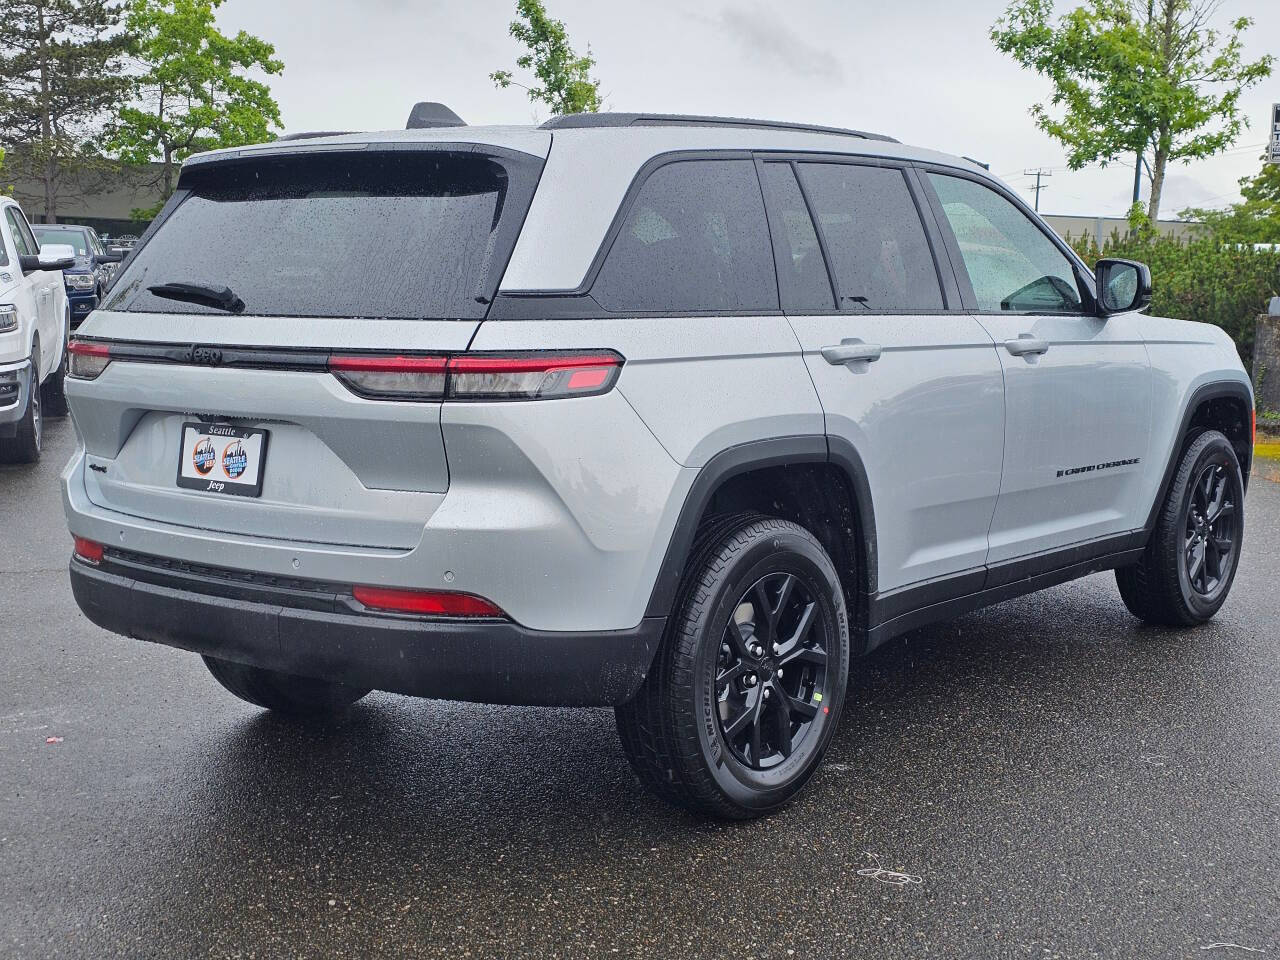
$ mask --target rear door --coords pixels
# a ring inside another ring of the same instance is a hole
[[[768,197],[782,299],[820,397],[832,446],[851,445],[865,464],[874,503],[881,593],[939,577],[968,574],[974,590],[981,586],[988,531],[999,488],[1004,416],[1002,373],[989,335],[959,304],[949,268],[941,271],[922,219],[915,175],[902,165],[872,161],[764,157],[759,167]]]
[[[1150,434],[1151,390],[1148,355],[1134,315],[1095,316],[1087,277],[1057,239],[1010,198],[979,179],[937,169],[925,176],[956,257],[964,294],[978,320],[997,344],[1006,384],[1005,449],[1002,487],[991,529],[990,564],[1085,543],[1138,528],[1145,517],[1140,482]]]
[[[487,309],[541,170],[541,157],[478,145],[414,145],[414,149],[287,153],[187,167],[157,229],[136,251],[99,309],[77,330],[80,338],[109,342],[113,360],[95,381],[73,383],[71,403],[88,452],[87,495],[101,507],[158,521],[245,536],[384,548],[413,548],[449,484],[437,402],[423,402],[444,380],[429,371],[440,352],[465,350]],[[349,386],[328,370],[333,357],[359,358],[374,352],[422,358],[422,374],[386,374],[388,388],[422,387],[419,396],[389,399]],[[232,479],[218,473],[222,463],[207,456],[238,439],[262,457],[260,491],[185,483],[197,476]],[[183,284],[231,291],[232,299],[184,293]],[[199,443],[209,424],[231,429]]]

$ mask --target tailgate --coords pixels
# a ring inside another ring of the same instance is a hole
[[[358,397],[323,369],[304,369],[307,356],[326,356],[328,351],[289,347],[273,352],[260,346],[250,350],[218,349],[227,366],[115,359],[94,382],[68,381],[68,396],[89,457],[85,483],[90,501],[107,509],[172,524],[235,534],[319,543],[412,549],[419,541],[422,530],[449,485],[437,403],[377,401]],[[178,486],[183,425],[190,422],[217,423],[266,430],[268,438],[261,467],[261,494],[255,497],[230,496]],[[358,339],[336,330],[324,337],[313,319],[292,321],[307,328],[312,342],[341,341],[339,348],[357,350],[390,338],[413,352],[464,350],[477,323],[460,321],[364,322]],[[244,366],[245,357],[278,360],[282,353],[299,359],[298,369]],[[98,312],[81,333],[100,336],[121,318]],[[151,332],[151,318],[128,317],[130,332]],[[229,336],[255,318],[236,318],[223,332]],[[189,347],[165,348],[151,340],[151,352],[186,351]],[[170,334],[176,318],[165,317]],[[288,327],[274,318],[275,331]]]
[[[359,395],[327,370],[334,353],[430,355],[465,351],[497,288],[541,171],[543,157],[480,143],[410,143],[280,146],[187,162],[175,193],[77,336],[111,352],[105,368],[72,368],[66,391],[87,451],[86,490],[94,504],[132,516],[237,535],[327,544],[410,549],[449,486],[438,403],[430,392],[386,398]]]

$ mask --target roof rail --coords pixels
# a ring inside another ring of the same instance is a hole
[[[302,140],[325,137],[346,135],[354,131],[309,131],[289,134],[284,135],[277,138],[275,142],[281,142]]]
[[[572,129],[641,126],[715,126],[741,128],[774,129],[850,136],[864,139],[898,143],[896,139],[885,135],[850,129],[789,122],[712,116],[611,112],[563,114],[544,122],[539,129]]]

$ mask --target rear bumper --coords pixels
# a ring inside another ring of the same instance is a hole
[[[662,618],[647,618],[632,630],[589,633],[532,630],[508,621],[434,620],[357,612],[343,598],[276,582],[244,582],[171,569],[154,569],[109,552],[99,568],[72,558],[70,566],[71,587],[81,610],[97,625],[126,636],[274,670],[416,696],[487,703],[568,706],[605,706],[623,704],[635,694],[651,666],[663,628]]]

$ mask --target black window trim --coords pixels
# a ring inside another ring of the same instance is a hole
[[[878,316],[882,315],[943,316],[972,313],[964,302],[961,279],[953,268],[941,229],[937,226],[931,206],[929,217],[924,214],[932,193],[924,189],[913,174],[918,162],[909,159],[828,151],[716,149],[689,149],[659,153],[648,159],[635,174],[581,282],[576,287],[559,289],[505,290],[498,292],[486,318],[493,320],[668,318],[673,315],[670,311],[612,311],[600,305],[590,293],[597,276],[637,196],[651,174],[669,163],[693,160],[753,159],[766,216],[770,223],[769,244],[774,248],[769,199],[758,174],[761,162],[790,162],[818,236],[834,298],[836,289],[825,244],[795,162],[828,162],[900,168],[914,203],[932,255],[945,307],[936,310],[868,311],[832,309],[792,315],[817,316]],[[780,309],[774,310],[687,310],[674,315],[700,317],[784,316],[774,250],[774,271]]]
[[[764,154],[756,153],[754,160],[765,203],[766,216],[769,222],[770,238],[779,293],[779,302],[784,314],[795,316],[809,316],[830,315],[840,313],[838,288],[832,273],[824,235],[820,230],[813,212],[813,206],[793,160],[775,159]],[[775,235],[773,225],[774,213],[769,192],[764,186],[763,168],[769,163],[784,165],[788,168],[798,189],[817,242],[827,278],[828,291],[831,296],[833,307],[825,309],[810,309],[794,312],[788,311],[782,301],[782,285],[777,266],[780,253],[778,239]]]
[[[971,312],[965,309],[952,265],[944,262],[941,255],[945,248],[933,222],[932,212],[913,172],[914,163],[909,160],[860,155],[810,151],[756,151],[757,163],[789,162],[798,184],[821,248],[836,304],[835,309],[806,311],[795,316],[948,316]],[[829,163],[899,169],[902,174],[912,200],[932,258],[944,307],[932,309],[866,310],[840,308],[839,285],[832,269],[829,249],[820,221],[814,214],[813,202],[797,166],[801,163]],[[766,195],[766,209],[770,206]]]
[[[633,205],[650,176],[659,169],[673,163],[701,160],[754,160],[753,151],[738,149],[695,149],[670,151],[654,155],[642,164],[631,181],[581,282],[571,289],[503,290],[497,294],[486,319],[501,320],[652,318],[783,316],[774,260],[774,287],[780,307],[773,309],[737,310],[704,310],[658,311],[612,310],[601,305],[592,294],[593,287],[606,259],[623,227]],[[767,223],[769,215],[767,199],[757,171],[756,181]],[[772,233],[768,238],[772,257]]]
[[[915,164],[921,189],[926,197],[954,271],[966,312],[976,316],[1034,316],[1095,317],[1096,313],[1093,290],[1094,276],[1082,259],[1019,197],[998,181],[966,169],[946,166],[941,164],[920,162]],[[959,244],[937,194],[926,174],[934,174],[968,180],[990,189],[1014,205],[1066,258],[1073,267],[1081,297],[1080,311],[1006,310],[980,310]]]

